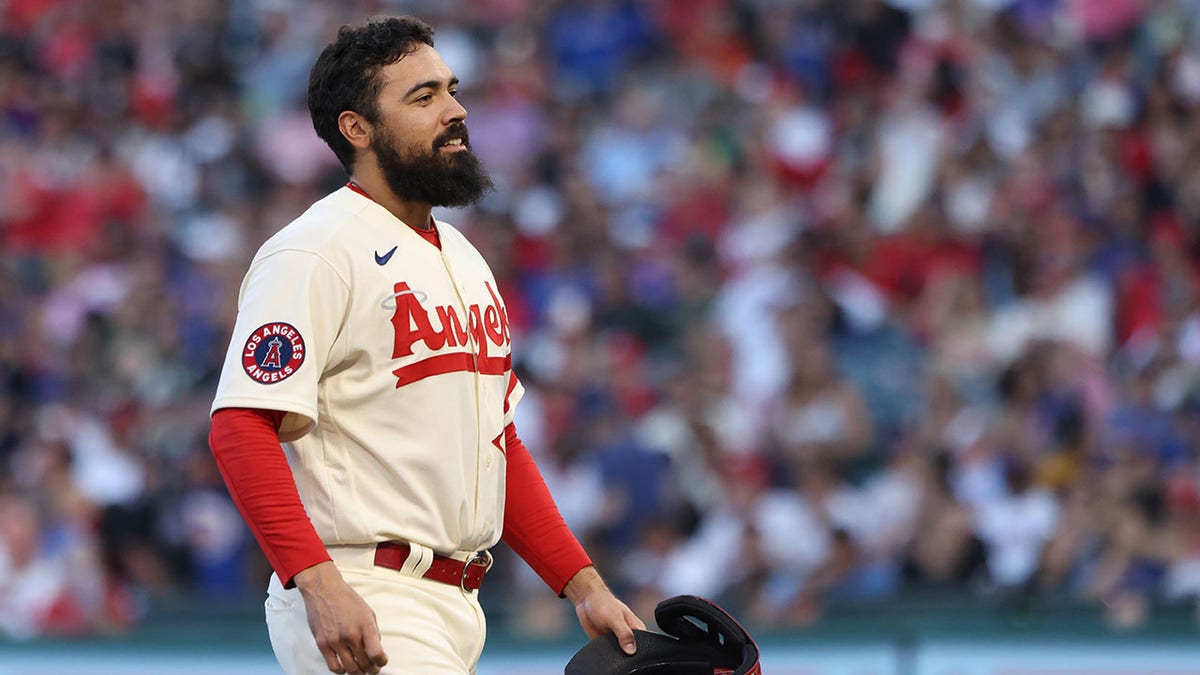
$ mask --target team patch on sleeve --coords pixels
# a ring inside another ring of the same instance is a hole
[[[254,330],[246,341],[242,353],[242,359],[244,370],[250,378],[262,384],[273,384],[283,381],[295,373],[303,363],[305,356],[305,343],[299,331],[293,326],[287,323],[278,322],[265,324]]]

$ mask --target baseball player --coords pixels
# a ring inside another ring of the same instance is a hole
[[[490,548],[503,538],[557,593],[571,599],[584,630],[593,636],[612,632],[630,654],[636,649],[632,630],[646,627],[608,588],[568,529],[512,422],[524,389],[512,370],[508,316],[488,264],[456,229],[431,217],[432,206],[461,206],[477,200],[492,185],[471,151],[464,110],[456,99],[457,79],[435,50],[430,26],[402,16],[341,29],[312,68],[307,98],[314,126],[350,174],[349,184],[325,197],[266,242],[256,254],[241,286],[237,319],[213,406],[210,444],[233,498],[274,568],[265,608],[272,646],[285,672],[474,674],[486,631],[476,592],[491,566]]]

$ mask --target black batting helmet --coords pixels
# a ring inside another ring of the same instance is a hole
[[[634,630],[637,647],[636,654],[631,656],[622,652],[614,635],[610,633],[597,637],[579,650],[566,666],[565,675],[762,675],[757,645],[741,625],[730,615],[712,602],[696,596],[682,595],[663,600],[655,609],[655,618],[659,628],[667,634]]]

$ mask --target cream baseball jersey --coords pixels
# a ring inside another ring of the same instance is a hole
[[[212,410],[230,407],[261,408],[287,412],[279,433],[302,500],[319,536],[326,545],[399,540],[416,542],[443,553],[481,550],[498,542],[503,526],[505,472],[504,431],[524,390],[512,373],[508,318],[491,271],[478,251],[453,226],[437,221],[441,250],[369,198],[346,187],[324,198],[266,242],[257,253],[242,284],[235,327]]]

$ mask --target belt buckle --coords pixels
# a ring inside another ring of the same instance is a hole
[[[484,550],[479,552],[463,566],[462,572],[460,578],[460,588],[465,592],[469,591],[466,587],[467,573],[472,566],[482,566],[484,575],[490,570],[494,562],[493,557],[489,550]]]

